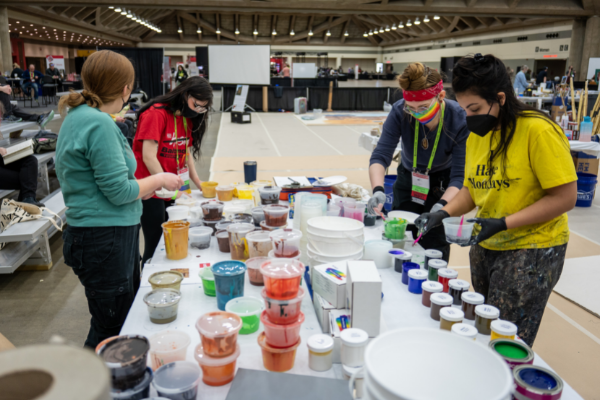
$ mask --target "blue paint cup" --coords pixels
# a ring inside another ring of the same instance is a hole
[[[211,268],[214,276],[216,294],[218,309],[224,311],[227,303],[231,299],[244,296],[244,285],[246,266],[244,262],[231,260],[229,261],[223,261],[215,263]]]
[[[244,179],[247,184],[249,184],[257,180],[257,162],[255,161],[248,161],[244,162]]]
[[[412,269],[420,269],[420,265],[416,263],[410,262],[405,262],[402,267],[402,283],[406,285],[408,285],[408,279],[409,279],[408,275],[408,271]]]

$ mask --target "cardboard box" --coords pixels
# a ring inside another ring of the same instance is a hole
[[[332,304],[334,308],[339,309],[345,307],[346,301],[346,261],[332,263],[319,265],[313,268],[311,276],[311,283],[314,292],[319,294],[323,299]]]
[[[596,158],[582,158],[577,155],[573,157],[575,167],[577,172],[587,173],[598,176],[599,168],[600,164],[600,160]]]
[[[341,331],[337,321],[341,317],[350,318],[350,310],[346,309],[341,310],[330,310],[329,316],[330,334],[334,341],[334,346],[332,356],[334,363],[341,363],[341,340],[340,335]]]
[[[374,262],[362,260],[364,261],[347,261],[347,274],[346,293],[347,307],[350,311],[352,317],[351,326],[366,331],[370,337],[375,337],[380,334],[382,281]]]
[[[330,311],[335,309],[335,307],[325,300],[318,294],[315,292],[313,292],[313,304],[317,318],[321,326],[323,333],[330,333],[330,323],[329,319]]]

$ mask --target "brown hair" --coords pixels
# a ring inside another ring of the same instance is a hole
[[[437,71],[417,62],[408,65],[398,79],[400,86],[403,90],[410,90],[410,91],[427,89],[439,83],[442,79],[441,74]]]
[[[135,76],[133,66],[129,60],[124,56],[115,52],[107,50],[101,50],[90,55],[83,65],[81,76],[84,88],[81,94],[72,91],[69,95],[62,97],[59,102],[59,112],[64,115],[66,107],[74,108],[86,103],[90,107],[98,108],[105,104],[113,101],[122,96],[124,86],[132,88]]]

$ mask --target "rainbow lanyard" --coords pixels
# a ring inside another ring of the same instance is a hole
[[[434,159],[441,134],[442,126],[443,126],[445,106],[441,107],[441,116],[434,145],[425,175],[431,170],[432,164]],[[419,139],[418,137],[419,131],[419,127],[420,123],[417,121],[415,124],[414,153],[413,151],[413,172],[416,172],[417,168],[417,159],[418,143]]]
[[[178,172],[180,168],[179,167],[178,138],[177,133],[177,122],[175,114],[174,116],[174,134],[176,153],[176,166],[177,172]],[[187,164],[187,120],[184,116],[183,118],[185,135],[185,142],[186,140],[185,149],[186,147],[185,153],[184,168]]]

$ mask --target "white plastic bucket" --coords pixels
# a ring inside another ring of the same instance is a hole
[[[323,236],[309,232],[307,236],[308,243],[318,252],[324,255],[337,257],[355,254],[363,249],[364,243],[364,235],[356,236],[351,236],[344,238]]]

